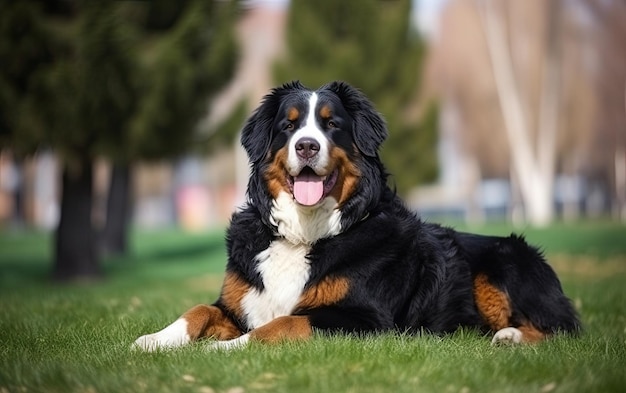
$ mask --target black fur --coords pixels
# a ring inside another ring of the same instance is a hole
[[[295,314],[308,315],[313,327],[321,329],[365,332],[395,329],[413,331],[450,332],[462,326],[490,329],[476,307],[472,284],[477,274],[485,274],[492,284],[510,297],[512,310],[511,326],[529,321],[546,335],[557,331],[576,332],[580,327],[575,311],[563,293],[558,279],[539,251],[528,245],[520,236],[498,237],[482,236],[457,232],[452,229],[425,222],[408,209],[387,185],[387,174],[377,152],[387,135],[385,123],[369,101],[357,90],[342,82],[333,82],[318,89],[320,99],[339,100],[350,118],[342,137],[358,149],[358,154],[350,154],[362,174],[355,192],[342,207],[342,232],[338,235],[321,239],[313,244],[309,255],[311,274],[307,287],[314,286],[327,276],[346,277],[351,285],[348,294],[336,304],[319,308],[294,310]],[[235,272],[259,290],[263,285],[255,266],[255,256],[268,247],[277,236],[269,218],[272,202],[263,174],[274,151],[284,145],[286,140],[276,122],[277,113],[284,103],[308,91],[301,83],[294,82],[272,90],[245,125],[242,135],[242,143],[251,158],[252,170],[248,189],[249,205],[234,215],[227,235],[228,271]]]

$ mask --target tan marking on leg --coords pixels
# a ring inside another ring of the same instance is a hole
[[[207,337],[214,337],[221,340],[234,338],[240,336],[241,332],[230,318],[225,315],[222,310],[214,306],[198,305],[185,312],[182,316],[187,322],[187,333],[192,341]]]
[[[344,298],[348,292],[349,288],[349,284],[348,280],[342,277],[327,277],[314,286],[309,288],[301,295],[300,300],[296,309],[308,309],[332,305],[335,304]]]
[[[331,148],[330,157],[330,166],[333,168],[338,168],[338,178],[333,190],[329,193],[337,201],[339,206],[341,206],[352,196],[355,191],[361,176],[361,174],[358,168],[348,156],[344,150],[337,147]]]
[[[268,323],[260,327],[253,330],[249,333],[251,339],[266,343],[275,343],[283,341],[297,341],[309,339],[312,335],[312,328],[308,317],[304,316],[284,316],[275,319]]]
[[[203,337],[210,337],[219,340],[227,340],[239,337],[242,333],[238,327],[234,323],[222,310],[216,307],[212,307],[211,310],[210,322],[206,327]]]
[[[493,331],[497,331],[506,327],[510,326],[509,320],[512,314],[508,295],[489,283],[487,276],[483,274],[478,274],[474,280],[473,290],[475,302],[479,312],[488,325]]]
[[[288,153],[287,148],[282,148],[276,153],[272,162],[268,167],[264,175],[270,193],[274,199],[278,198],[281,191],[288,191],[289,189],[288,185],[286,168],[287,156]]]
[[[210,321],[211,317],[210,306],[204,305],[197,305],[185,312],[181,317],[187,321],[187,332],[191,340],[196,340],[201,337],[207,325]]]
[[[522,343],[536,343],[545,339],[546,338],[546,334],[540,331],[533,325],[529,322],[526,322],[516,328],[522,332]]]
[[[232,313],[239,318],[243,317],[242,301],[244,297],[250,289],[250,285],[241,278],[236,273],[227,273],[225,277],[221,292],[221,300],[223,305]]]

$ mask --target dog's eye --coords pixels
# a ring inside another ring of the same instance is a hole
[[[292,130],[294,129],[294,125],[293,123],[289,123],[285,126],[285,130]]]
[[[328,121],[327,125],[329,126],[327,127],[333,128],[337,128],[337,126],[335,122],[331,120],[329,121]]]

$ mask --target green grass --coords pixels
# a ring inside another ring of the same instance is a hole
[[[133,252],[131,257],[105,261],[106,280],[76,285],[59,285],[48,280],[51,236],[43,233],[0,233],[0,392],[242,392],[583,392],[622,392],[626,383],[626,232],[624,226],[600,222],[555,226],[542,230],[523,230],[530,242],[542,245],[562,278],[565,291],[576,302],[586,330],[580,338],[559,337],[539,345],[515,347],[490,347],[488,338],[469,329],[444,337],[392,334],[362,337],[320,335],[310,342],[266,346],[258,344],[233,352],[207,352],[201,343],[171,352],[143,353],[129,350],[130,344],[140,335],[158,330],[194,304],[212,302],[217,296],[225,260],[222,232],[188,235],[176,231],[137,233],[133,238]],[[511,228],[493,226],[471,229],[483,233],[503,233]]]

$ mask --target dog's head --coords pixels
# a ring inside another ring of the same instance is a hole
[[[332,82],[315,91],[309,90],[298,82],[292,82],[272,90],[250,118],[242,131],[242,143],[248,154],[252,165],[252,172],[248,192],[251,202],[264,210],[271,209],[271,201],[287,196],[300,208],[315,209],[322,205],[344,210],[359,195],[370,191],[375,193],[381,190],[369,190],[370,184],[384,182],[384,174],[378,158],[378,150],[387,135],[385,123],[369,101],[362,93],[343,82]]]

